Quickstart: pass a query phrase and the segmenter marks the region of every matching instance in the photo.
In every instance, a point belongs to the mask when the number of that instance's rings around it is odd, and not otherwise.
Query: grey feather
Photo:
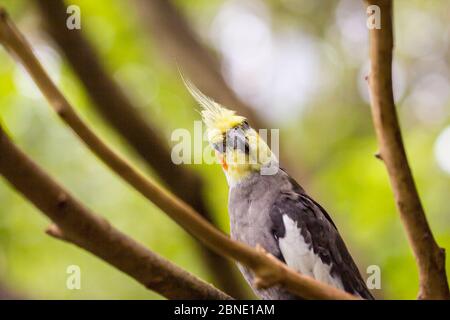
[[[330,267],[331,276],[340,280],[345,290],[353,294],[357,294],[366,299],[373,299],[362,278],[335,225],[325,210],[305,193],[303,189],[288,175],[281,169],[276,175],[266,176],[255,173],[230,189],[229,200],[230,227],[232,238],[244,242],[253,247],[260,244],[269,252],[285,263],[285,258],[280,249],[279,240],[285,236],[285,226],[283,222],[283,215],[287,215],[291,219],[296,222],[304,241],[314,253],[319,256],[322,262]],[[264,299],[298,299],[293,295],[279,287],[275,287],[265,290],[258,290],[254,288],[255,293]],[[248,270],[239,266],[249,284],[253,287],[252,273]]]

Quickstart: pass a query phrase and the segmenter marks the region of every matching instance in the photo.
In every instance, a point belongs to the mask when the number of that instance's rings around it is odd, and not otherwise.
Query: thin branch
[[[254,128],[259,129],[267,129],[271,127],[257,115],[255,106],[253,107],[239,99],[226,82],[221,73],[219,63],[211,53],[201,42],[184,17],[170,0],[135,0],[138,14],[142,17],[142,21],[148,26],[151,33],[168,57],[175,58],[177,62],[182,68],[188,77],[200,90],[220,103],[235,110],[241,115],[246,117]],[[308,173],[301,169],[298,163],[293,164],[289,161],[289,157],[281,150],[285,150],[280,145],[280,159],[283,167],[289,171],[291,175],[300,179],[304,186],[308,179]],[[171,61],[173,66],[176,64]]]
[[[24,65],[51,105],[62,119],[102,161],[144,196],[156,205],[182,227],[215,252],[223,256],[236,260],[254,271],[257,282],[262,287],[281,285],[294,294],[304,298],[315,299],[357,299],[353,295],[296,272],[274,257],[262,250],[256,250],[242,243],[233,240],[215,228],[184,202],[139,172],[95,135],[91,129],[82,121],[62,94],[50,79],[37,59],[26,41],[3,10],[0,16],[0,40],[4,46],[14,53]]]
[[[392,0],[368,0],[366,4],[379,6],[381,10],[381,29],[370,29],[370,50],[371,68],[369,86],[371,93],[372,116],[380,148],[380,157],[386,166],[394,194],[397,207],[418,265],[420,289],[418,298],[423,299],[446,299],[450,298],[445,266],[445,251],[437,245],[426,218],[407,159],[393,97],[392,80],[393,31],[392,18]]]
[[[126,96],[118,85],[105,69],[96,51],[80,30],[69,30],[66,26],[66,6],[62,0],[35,0],[49,33],[64,54],[94,103],[93,105],[103,117],[135,150],[176,195],[188,203],[209,221],[212,221],[212,216],[204,202],[202,195],[203,184],[201,178],[192,171],[183,166],[175,165],[171,160],[171,155],[167,145],[158,134],[157,130],[151,125]],[[199,248],[216,283],[228,293],[237,298],[247,298],[242,282],[238,277],[236,267],[229,262],[200,244]]]
[[[231,299],[227,295],[147,249],[113,227],[103,218],[94,214],[59,185],[12,143],[0,127],[0,174],[19,192],[54,222],[57,226],[53,225],[47,230],[48,234],[73,243],[97,256],[130,276],[146,287],[169,299]]]

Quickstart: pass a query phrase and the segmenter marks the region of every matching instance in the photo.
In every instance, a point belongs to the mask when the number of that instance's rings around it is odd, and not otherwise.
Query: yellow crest
[[[203,121],[207,127],[208,131],[208,136],[212,141],[215,135],[224,133],[228,130],[245,121],[245,117],[237,115],[235,111],[226,108],[205,95],[193,84],[189,80],[182,78],[189,92],[200,105],[202,109],[201,113]]]

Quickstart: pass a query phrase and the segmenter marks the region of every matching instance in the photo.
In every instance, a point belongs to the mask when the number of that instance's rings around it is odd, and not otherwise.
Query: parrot
[[[206,138],[218,161],[221,165],[229,186],[228,208],[230,223],[230,237],[253,247],[259,246],[297,272],[364,299],[374,299],[349,252],[335,224],[325,209],[311,197],[304,190],[285,170],[279,167],[277,157],[257,132],[249,124],[246,118],[223,106],[204,94],[191,82],[183,78],[185,84],[189,92],[201,107],[200,113],[206,128]],[[254,284],[254,275],[247,267],[237,264],[245,279],[258,297],[265,300],[295,300],[304,298],[292,294],[280,286],[274,286],[264,289],[257,288]]]

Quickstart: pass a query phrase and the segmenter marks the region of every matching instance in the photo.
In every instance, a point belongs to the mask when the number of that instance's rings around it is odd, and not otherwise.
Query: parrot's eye
[[[225,145],[231,150],[239,150],[245,153],[245,154],[249,154],[250,149],[248,139],[245,134],[245,129],[242,128],[242,124],[238,126],[234,127],[227,132],[226,141]]]

